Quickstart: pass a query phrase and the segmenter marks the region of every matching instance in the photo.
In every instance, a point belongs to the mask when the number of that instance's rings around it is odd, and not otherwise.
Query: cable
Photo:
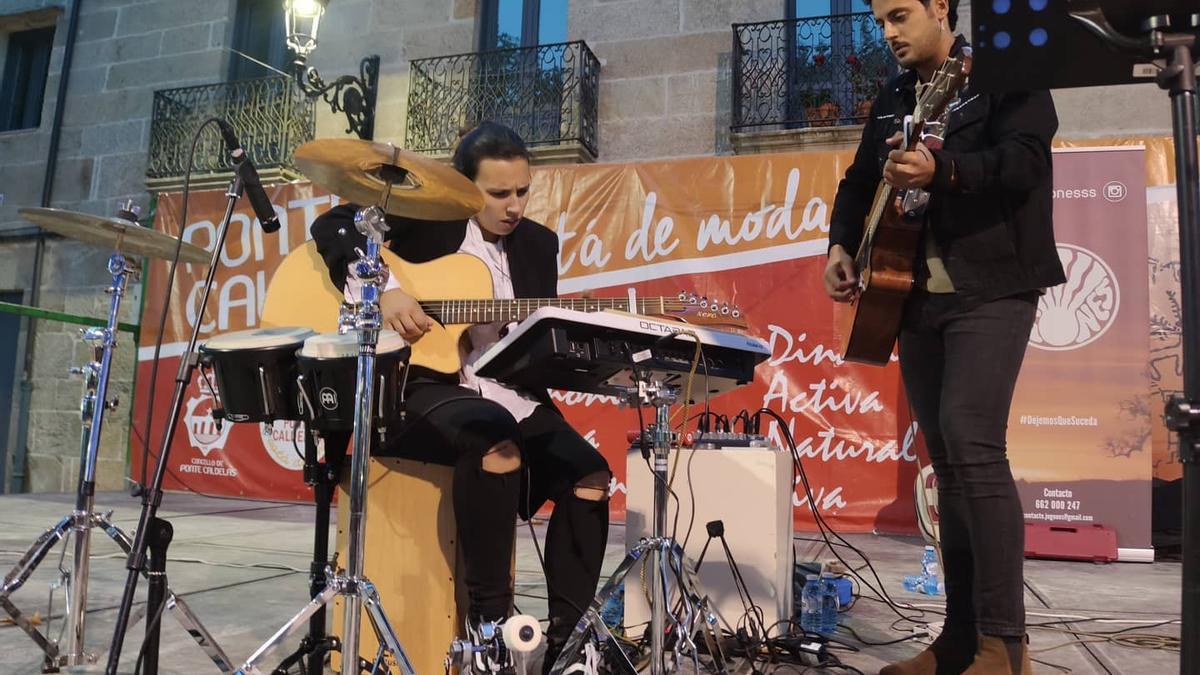
[[[768,408],[761,408],[754,415],[767,414],[774,418],[785,441],[788,445],[792,455],[795,476],[799,477],[804,489],[810,511],[826,545],[837,560],[857,577],[863,586],[880,596],[890,609],[902,619],[918,622],[916,618],[906,615],[900,611],[902,607],[892,599],[886,590],[885,585],[874,568],[866,554],[835,531],[827,524],[816,505],[811,486],[789,427],[786,422],[778,413]],[[863,560],[879,588],[853,570],[853,567],[840,555],[830,539],[830,535],[837,539],[843,546],[852,550]]]
[[[179,224],[180,231],[176,241],[174,254],[167,272],[167,283],[164,293],[150,376],[150,383],[147,398],[148,403],[145,419],[145,432],[142,451],[141,482],[142,489],[146,489],[146,481],[150,455],[150,440],[153,417],[157,375],[168,312],[176,274],[176,270],[182,249],[184,229],[186,228],[190,196],[190,184],[196,148],[203,130],[211,124],[217,124],[217,117],[210,117],[204,121],[196,131],[189,150],[183,188],[183,199]],[[172,476],[183,485],[188,486],[172,472]],[[203,317],[199,316],[196,321],[203,321]]]

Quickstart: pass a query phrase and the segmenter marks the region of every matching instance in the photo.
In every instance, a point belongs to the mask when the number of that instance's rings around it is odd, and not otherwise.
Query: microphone
[[[255,168],[239,142],[231,125],[217,118],[216,122],[238,173],[241,178],[245,193],[264,232],[270,234],[278,231],[281,225],[272,205],[265,192]]]

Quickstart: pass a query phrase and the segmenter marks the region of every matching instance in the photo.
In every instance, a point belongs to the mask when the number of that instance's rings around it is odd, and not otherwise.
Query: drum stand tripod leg
[[[285,624],[249,657],[237,671],[237,675],[262,675],[262,671],[257,667],[260,661],[286,639],[303,629],[305,625],[318,611],[322,611],[335,597],[344,593],[345,579],[333,575],[332,571],[327,569],[327,583],[325,588],[319,596],[314,598]]]
[[[314,487],[315,519],[313,557],[310,567],[310,598],[319,598],[326,586],[326,568],[330,566],[328,549],[329,543],[329,523],[332,498],[340,476],[341,452],[327,452],[325,462],[318,461],[317,432],[310,430],[305,434],[305,460],[303,471],[305,482]],[[302,675],[323,675],[325,654],[339,650],[336,637],[326,635],[326,612],[323,605],[310,618],[308,635],[302,639],[296,651],[284,659],[274,671],[274,675],[286,675],[296,663],[306,663]],[[348,439],[338,433],[330,433],[324,438],[329,447],[347,445]]]

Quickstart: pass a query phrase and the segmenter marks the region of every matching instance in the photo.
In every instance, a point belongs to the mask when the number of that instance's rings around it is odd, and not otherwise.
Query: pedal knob
[[[540,645],[542,638],[542,632],[537,619],[529,615],[514,615],[505,621],[502,627],[502,634],[504,643],[508,649],[516,653],[531,653]]]

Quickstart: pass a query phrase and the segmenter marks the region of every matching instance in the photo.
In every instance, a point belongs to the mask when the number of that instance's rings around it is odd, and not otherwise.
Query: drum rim
[[[301,350],[296,350],[296,356],[297,360],[312,361],[334,361],[357,360],[358,353],[342,356],[328,356],[306,355],[301,352]],[[377,351],[376,356],[377,359],[386,357],[399,356],[403,356],[403,352],[411,352],[411,345],[406,345],[387,351],[381,352]]]
[[[228,332],[212,336],[199,346],[201,352],[233,352],[288,349],[295,349],[303,344],[309,338],[319,334],[311,329],[301,326],[261,327]],[[211,346],[212,341],[242,334],[251,334],[262,331],[267,331],[276,328],[285,328],[299,331],[307,331],[308,334],[301,337],[290,337],[282,335],[274,336],[257,336],[261,339],[269,338],[287,339],[288,341],[275,344],[252,346],[228,346],[219,344],[215,346]]]
[[[308,336],[296,351],[296,357],[313,360],[341,360],[358,357],[356,336],[351,333],[340,333],[331,331],[318,333]],[[333,356],[306,354],[302,353],[309,341],[315,338],[322,338],[335,345],[339,345],[343,343],[348,343],[355,346],[354,352],[340,356]],[[398,340],[400,345],[382,352],[377,338],[376,356],[392,355],[407,350],[411,351],[412,344],[397,332],[390,329],[382,329],[380,337],[386,335],[389,340]],[[355,342],[349,342],[352,338]]]

